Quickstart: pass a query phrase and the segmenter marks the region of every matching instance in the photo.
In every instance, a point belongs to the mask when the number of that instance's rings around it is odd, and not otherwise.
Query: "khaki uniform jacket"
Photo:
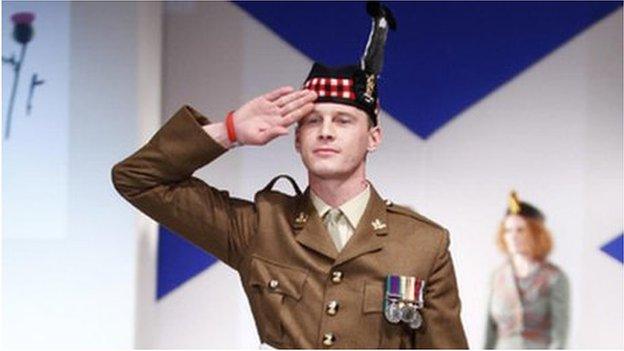
[[[308,189],[302,194],[292,196],[271,190],[271,185],[257,193],[253,202],[230,197],[228,192],[215,189],[192,174],[227,151],[200,127],[210,121],[189,106],[184,106],[139,150],[113,167],[112,175],[114,187],[125,199],[145,214],[237,270],[249,301],[261,341],[278,348],[465,348],[467,344],[460,317],[460,307],[454,270],[449,251],[449,234],[445,229],[411,210],[383,201],[374,188],[360,223],[342,251],[338,252],[311,202]],[[392,324],[384,319],[383,308],[385,277],[390,274],[412,276],[426,280],[425,303],[421,311],[424,322],[418,330],[412,330],[404,323]],[[334,307],[326,307],[334,300]]]

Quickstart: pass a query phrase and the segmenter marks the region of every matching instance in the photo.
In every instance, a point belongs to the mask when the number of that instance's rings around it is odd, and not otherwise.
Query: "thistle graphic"
[[[14,23],[13,34],[13,39],[21,45],[19,60],[18,58],[17,61],[13,53],[10,58],[2,57],[3,64],[8,64],[13,67],[14,75],[10,98],[8,106],[6,121],[4,138],[7,139],[10,135],[11,122],[14,103],[21,70],[22,66],[24,62],[28,43],[33,39],[34,31],[32,24],[35,18],[35,14],[30,12],[20,12],[12,15],[10,20]],[[27,109],[27,113],[30,113],[32,102],[32,97],[36,86],[43,84],[44,81],[37,78],[37,74],[34,74],[31,80]]]

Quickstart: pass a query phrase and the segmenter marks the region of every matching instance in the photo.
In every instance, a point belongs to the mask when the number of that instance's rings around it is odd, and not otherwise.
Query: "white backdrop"
[[[3,20],[16,11],[35,11],[35,37],[28,50],[25,68],[41,71],[46,83],[36,91],[32,116],[15,116],[11,138],[3,146],[3,222],[11,225],[2,227],[2,349],[46,348],[69,349],[132,348],[135,340],[135,288],[137,260],[136,213],[120,199],[111,182],[110,173],[112,166],[141,144],[143,134],[152,133],[159,124],[160,94],[160,32],[153,27],[161,17],[159,4],[120,2],[2,2]],[[33,157],[15,158],[13,154],[24,143],[8,144],[27,140]],[[6,175],[28,167],[35,172],[11,179]],[[11,199],[7,194],[30,203],[26,210]],[[3,23],[3,40],[10,38],[11,26]],[[3,41],[3,55],[11,55],[11,47]],[[3,67],[3,89],[10,76]],[[22,83],[30,81],[30,75],[22,75]],[[19,111],[23,111],[23,100],[19,100]],[[28,91],[26,83],[19,89]]]

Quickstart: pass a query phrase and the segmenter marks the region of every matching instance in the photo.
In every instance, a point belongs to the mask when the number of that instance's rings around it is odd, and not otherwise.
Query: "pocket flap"
[[[364,288],[363,312],[366,313],[382,312],[383,308],[384,292],[384,284],[381,282],[366,282]]]
[[[297,300],[301,298],[304,285],[308,276],[307,272],[257,256],[253,256],[251,260],[251,266],[249,276],[249,284],[252,286],[258,286],[266,289],[270,292],[285,294]]]

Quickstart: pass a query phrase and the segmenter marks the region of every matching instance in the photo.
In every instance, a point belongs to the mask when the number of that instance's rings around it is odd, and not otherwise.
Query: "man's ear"
[[[367,151],[371,152],[375,151],[379,146],[381,144],[382,138],[382,131],[381,126],[378,125],[374,127],[369,129],[368,134],[368,146]]]

